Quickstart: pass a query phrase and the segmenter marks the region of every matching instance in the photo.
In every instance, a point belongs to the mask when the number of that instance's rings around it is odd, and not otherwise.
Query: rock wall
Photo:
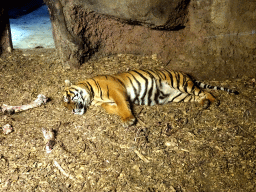
[[[248,0],[241,1],[237,0],[190,0],[188,7],[188,13],[183,12],[182,19],[187,18],[187,22],[181,27],[171,30],[152,29],[141,25],[136,25],[105,15],[84,8],[84,5],[76,1],[65,2],[62,0],[63,10],[68,31],[73,34],[79,36],[84,42],[89,57],[96,57],[122,53],[128,53],[144,55],[148,55],[157,54],[157,58],[165,63],[168,67],[186,72],[199,79],[212,79],[221,80],[231,78],[245,76],[255,76],[256,46],[256,1]]]
[[[0,2],[0,57],[2,54],[11,53],[13,49],[13,47],[11,39],[10,23],[9,22],[7,9],[6,5],[2,2]]]
[[[191,58],[192,60],[186,70],[188,71],[192,68],[199,72],[204,79],[208,77],[218,79],[224,79],[232,77],[241,77],[245,75],[252,76],[256,76],[256,69],[255,71],[256,62],[256,1],[247,0],[243,1],[237,0],[195,0],[191,2],[189,10],[189,31],[187,34],[186,42],[184,46],[187,52],[186,56],[184,60],[185,61]],[[192,36],[192,40],[188,38]],[[201,67],[204,71],[200,70]]]

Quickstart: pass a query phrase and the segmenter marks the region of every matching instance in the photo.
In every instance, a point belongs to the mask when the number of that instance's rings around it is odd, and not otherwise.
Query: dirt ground
[[[0,114],[0,127],[8,123],[12,125],[14,131],[6,136],[0,130],[0,191],[98,191],[144,191],[151,192],[156,191],[183,192],[206,191],[256,191],[256,185],[256,105],[255,77],[248,77],[220,82],[214,81],[205,82],[215,85],[219,85],[239,90],[240,95],[233,95],[220,91],[210,91],[221,101],[219,106],[213,105],[207,109],[202,109],[197,103],[173,103],[162,106],[134,106],[134,112],[139,121],[136,125],[127,129],[123,128],[118,117],[113,115],[109,115],[102,109],[98,107],[91,107],[84,116],[76,116],[62,106],[62,93],[66,78],[73,82],[101,74],[111,74],[137,68],[160,68],[165,66],[153,57],[146,57],[131,55],[119,55],[91,60],[79,69],[63,69],[54,49],[36,49],[32,50],[15,50],[14,53],[0,58],[0,105],[5,104],[15,105],[26,104],[36,99],[38,94],[44,94],[51,100],[43,106],[23,112],[11,115]],[[56,143],[51,153],[46,153],[42,128],[53,129],[55,133]]]

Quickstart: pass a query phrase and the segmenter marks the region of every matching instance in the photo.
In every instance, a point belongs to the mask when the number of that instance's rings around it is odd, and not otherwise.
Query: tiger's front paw
[[[123,127],[127,128],[128,127],[134,125],[136,120],[134,116],[133,116],[123,119]]]

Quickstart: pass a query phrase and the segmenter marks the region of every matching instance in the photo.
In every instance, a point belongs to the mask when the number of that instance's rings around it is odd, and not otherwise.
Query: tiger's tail
[[[238,95],[239,93],[239,92],[234,90],[222,87],[217,86],[213,86],[206,84],[203,83],[199,81],[195,81],[196,86],[201,87],[199,88],[207,89],[220,90],[225,91],[231,93],[235,93],[233,94]]]

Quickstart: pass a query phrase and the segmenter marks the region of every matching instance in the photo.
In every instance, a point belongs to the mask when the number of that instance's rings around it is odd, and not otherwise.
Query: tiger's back
[[[120,81],[122,81],[126,88],[128,96],[133,103],[142,105],[146,105],[165,104],[169,102],[178,102],[185,101],[183,102],[194,101],[199,101],[199,94],[202,98],[203,101],[203,95],[205,95],[205,98],[213,102],[214,98],[209,93],[205,92],[198,88],[192,80],[186,74],[166,69],[162,70],[134,70],[119,74],[115,75]]]

